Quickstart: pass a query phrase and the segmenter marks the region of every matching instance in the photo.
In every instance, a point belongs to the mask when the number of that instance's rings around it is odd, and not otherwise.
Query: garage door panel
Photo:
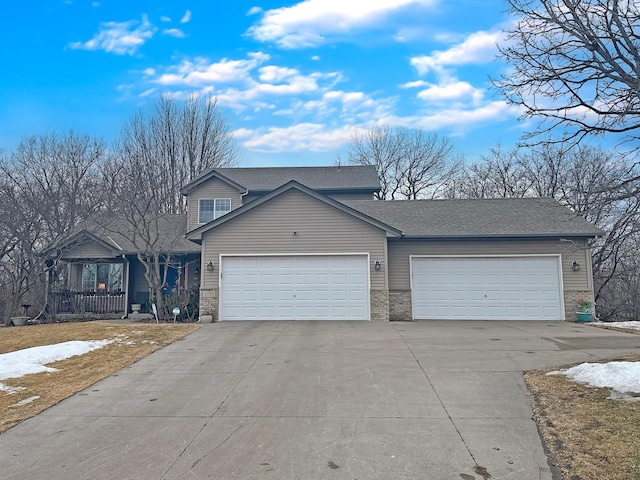
[[[369,320],[369,268],[367,255],[293,255],[287,256],[222,257],[221,264],[220,320],[346,320],[350,319]]]
[[[438,257],[415,257],[411,258],[412,268],[412,294],[414,319],[454,319],[515,320],[520,319],[561,320],[564,316],[562,307],[561,284],[559,269],[559,257],[530,257]]]

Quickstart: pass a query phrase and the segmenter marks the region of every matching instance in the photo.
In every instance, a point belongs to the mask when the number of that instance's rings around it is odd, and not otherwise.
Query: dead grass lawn
[[[563,480],[640,480],[640,402],[630,402],[619,400],[609,400],[610,389],[590,388],[570,381],[564,376],[546,376],[545,373],[561,368],[554,368],[527,372],[525,379],[533,400],[535,416],[547,446],[556,464],[561,470]],[[629,361],[640,361],[640,355],[623,358]]]
[[[68,323],[6,328],[0,328],[0,354],[31,347],[47,345],[74,340],[93,340],[116,339],[116,341],[101,349],[47,365],[58,369],[58,372],[33,374],[16,379],[1,380],[4,385],[25,388],[11,395],[0,391],[0,433],[56,404],[65,398],[86,388],[91,385],[192,332],[201,326],[194,324],[134,324],[130,325],[112,324],[105,322],[88,322],[84,323]],[[40,398],[23,405],[15,405],[32,397]]]

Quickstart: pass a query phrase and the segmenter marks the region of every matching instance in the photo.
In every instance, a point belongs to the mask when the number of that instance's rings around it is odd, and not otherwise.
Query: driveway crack
[[[224,398],[202,426],[193,437],[181,451],[180,453],[167,469],[164,474],[160,477],[160,480],[165,479],[167,475],[189,448],[216,415],[227,400],[232,394],[264,354],[287,329],[290,326],[287,324],[284,329],[278,332],[276,336],[272,340],[262,351],[240,377]],[[236,432],[242,428],[241,424],[222,441],[222,442],[215,446],[213,450],[217,449],[229,440]],[[192,468],[196,466],[206,455],[195,461]]]
[[[406,341],[404,337],[397,329],[395,325],[392,327],[394,328],[406,347],[410,352],[436,396],[439,402],[460,439],[471,458],[476,468],[485,468],[478,464],[476,459],[465,440],[449,412],[424,368],[411,347]]]

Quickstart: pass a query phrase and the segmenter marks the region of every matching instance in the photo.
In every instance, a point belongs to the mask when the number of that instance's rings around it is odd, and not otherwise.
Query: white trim
[[[561,257],[561,254],[459,254],[455,255],[409,255],[410,258],[476,258],[495,258],[518,257],[518,258],[525,257]]]
[[[218,257],[253,257],[257,256],[264,257],[275,256],[279,257],[294,256],[357,256],[368,256],[371,254],[368,252],[350,252],[346,253],[340,252],[337,253],[331,252],[327,253],[246,253],[231,254],[225,253],[220,253]]]
[[[226,254],[220,253],[218,256],[218,318],[220,322],[224,321],[224,313],[222,309],[223,286],[222,267],[224,257],[313,257],[330,256],[334,257],[341,256],[359,256],[366,257],[366,264],[368,265],[367,274],[367,285],[366,318],[358,321],[371,321],[371,272],[372,268],[370,254],[369,252],[357,252],[347,253],[343,252],[335,253],[316,253],[258,253],[244,254],[240,253]]]
[[[415,310],[413,279],[413,259],[416,258],[529,258],[552,257],[557,258],[557,268],[559,285],[560,315],[560,321],[566,321],[564,295],[564,284],[562,264],[562,254],[467,254],[459,254],[457,255],[409,255],[409,266],[412,316],[412,320],[416,319]]]
[[[197,198],[198,204],[197,221],[198,225],[204,225],[223,216],[232,211],[232,199],[229,197],[211,198],[207,197]],[[213,201],[213,209],[212,213],[213,217],[212,219],[206,222],[201,222],[201,216],[200,218],[201,209],[200,211],[202,201]],[[216,205],[218,202],[223,200],[228,201],[229,203],[229,210],[222,214],[223,215],[216,216]]]

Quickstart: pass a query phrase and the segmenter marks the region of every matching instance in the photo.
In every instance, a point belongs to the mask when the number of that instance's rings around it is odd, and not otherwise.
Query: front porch
[[[93,314],[119,314],[124,315],[127,311],[128,307],[127,297],[124,291],[108,292],[95,292],[53,291],[51,295],[49,306],[52,314],[74,314],[78,315]]]

